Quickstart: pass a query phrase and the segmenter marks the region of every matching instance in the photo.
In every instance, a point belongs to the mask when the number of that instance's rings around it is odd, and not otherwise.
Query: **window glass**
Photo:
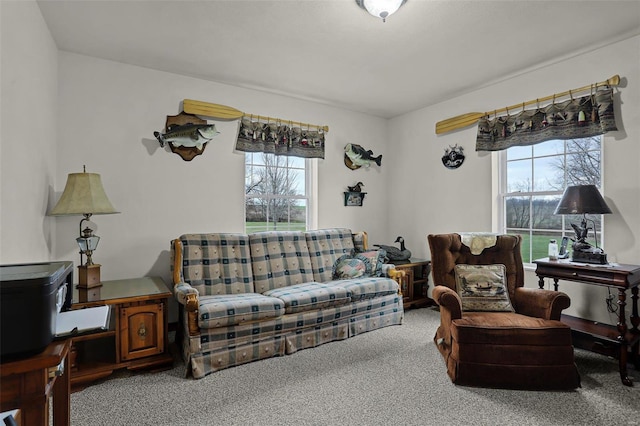
[[[562,154],[564,150],[564,141],[560,140],[554,140],[541,143],[532,146],[533,151],[533,155],[537,157],[551,155],[555,155]]]
[[[533,191],[536,192],[558,190],[556,189],[564,187],[564,173],[562,169],[562,165],[558,163],[558,156],[546,156],[548,157],[534,158],[533,163]]]
[[[309,208],[310,196],[307,192],[309,171],[311,161],[295,157],[277,156],[272,154],[256,153],[245,153],[245,229],[247,233],[271,230],[306,230],[309,222]]]
[[[532,153],[532,146],[524,146],[522,147],[518,146],[507,149],[507,160],[511,160],[531,157]]]
[[[593,184],[599,187],[601,182],[602,152],[601,143],[601,136],[574,140],[553,140],[526,147],[512,147],[500,155],[500,165],[504,177],[500,190],[500,205],[498,209],[500,228],[500,232],[510,234],[518,234],[523,237],[522,250],[523,262],[530,263],[536,259],[546,257],[548,252],[548,244],[550,239],[560,240],[565,235],[571,238],[575,236],[572,224],[580,225],[583,215],[557,215],[553,214],[567,185]],[[588,215],[590,229],[588,242],[595,245],[593,225],[599,234],[602,229],[602,215]]]
[[[526,159],[522,160],[510,161],[506,164],[507,170],[506,181],[507,179],[507,191],[511,193],[516,192],[527,192],[531,191],[532,179],[532,164],[531,159]]]

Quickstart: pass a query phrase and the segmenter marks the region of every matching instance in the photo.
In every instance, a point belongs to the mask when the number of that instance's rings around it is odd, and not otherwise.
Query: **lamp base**
[[[84,303],[88,302],[97,301],[101,299],[101,290],[102,284],[95,287],[89,288],[77,286],[78,290],[78,296],[79,302]]]
[[[577,251],[574,250],[572,254],[572,261],[575,262],[588,263],[595,264],[599,264],[603,265],[608,264],[607,257],[606,253],[589,252]]]
[[[91,288],[101,286],[100,273],[101,264],[93,264],[91,265],[84,265],[78,266],[79,274],[78,288]]]

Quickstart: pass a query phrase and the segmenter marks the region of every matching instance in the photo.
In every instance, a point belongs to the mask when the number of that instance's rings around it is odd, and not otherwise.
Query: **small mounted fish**
[[[202,151],[204,145],[219,133],[216,129],[215,125],[187,123],[183,125],[169,125],[166,133],[154,132],[154,135],[158,140],[162,148],[165,143],[169,143],[175,147],[194,147]]]
[[[371,150],[365,150],[362,146],[355,144],[347,144],[344,149],[345,153],[344,158],[344,162],[347,167],[353,170],[355,170],[363,166],[369,168],[372,162],[379,166],[381,166],[382,155],[375,157]]]
[[[456,144],[455,146],[445,149],[445,153],[442,158],[442,162],[445,167],[449,169],[456,169],[460,167],[464,161],[465,157],[463,153],[463,147],[460,147]]]

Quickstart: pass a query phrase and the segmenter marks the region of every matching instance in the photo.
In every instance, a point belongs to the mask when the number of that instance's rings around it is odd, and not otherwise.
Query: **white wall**
[[[208,144],[203,154],[188,162],[160,147],[152,132],[164,129],[166,116],[180,113],[180,102],[186,98],[232,106],[244,112],[330,126],[326,142],[326,159],[318,161],[319,189],[319,227],[343,227],[368,231],[373,242],[387,242],[389,238],[383,225],[387,222],[387,177],[391,168],[385,164],[392,151],[386,139],[386,120],[290,98],[69,53],[61,52],[59,56],[59,102],[57,108],[59,121],[56,201],[63,189],[67,173],[80,172],[85,164],[89,172],[100,173],[108,197],[121,214],[93,217],[101,240],[93,261],[102,264],[102,278],[107,280],[147,275],[159,275],[169,280],[169,241],[184,233],[201,232],[244,232],[244,155],[233,151],[238,122],[214,122],[221,133]],[[59,217],[57,221],[54,258],[78,260],[75,239],[80,218]],[[352,171],[343,164],[343,148],[349,142],[358,143],[383,155],[383,166]],[[344,207],[343,190],[360,180],[368,193],[363,207]]]
[[[52,219],[45,216],[49,194],[52,188],[55,174],[57,115],[57,50],[35,2],[0,2],[0,33],[2,58],[1,62],[0,129],[0,264],[25,262],[46,261],[51,259],[53,224]]]
[[[604,246],[611,261],[636,264],[640,262],[640,91],[640,36],[632,38],[540,68],[457,98],[392,119],[389,125],[390,139],[394,139],[394,153],[391,180],[393,205],[406,207],[392,210],[389,215],[389,226],[393,233],[404,234],[409,248],[418,256],[429,256],[426,234],[461,231],[492,231],[492,167],[491,154],[475,152],[476,126],[441,135],[435,135],[435,122],[464,113],[491,110],[597,82],[618,74],[622,77],[622,84],[616,91],[620,102],[619,131],[608,133],[604,139],[604,196],[614,214],[605,216]],[[608,313],[604,301],[606,289],[561,281],[560,288],[572,297],[572,305],[567,312],[571,314],[615,324],[615,316]],[[457,170],[446,169],[440,161],[446,147],[461,144],[466,155],[465,163]],[[530,271],[527,275],[527,286],[537,286],[537,277]]]

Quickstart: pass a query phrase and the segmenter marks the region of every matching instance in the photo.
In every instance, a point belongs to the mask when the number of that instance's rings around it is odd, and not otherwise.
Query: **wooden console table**
[[[562,321],[568,324],[572,329],[575,346],[596,352],[614,356],[619,359],[619,370],[622,383],[628,386],[633,386],[632,380],[627,374],[627,362],[632,361],[636,367],[640,369],[640,318],[638,314],[638,288],[640,284],[640,265],[617,264],[595,265],[571,262],[567,260],[551,261],[547,258],[533,261],[536,265],[536,274],[539,279],[539,287],[544,289],[544,278],[551,278],[554,282],[554,289],[558,291],[558,280],[565,280],[592,285],[606,286],[618,290],[618,321],[616,327],[565,315],[562,316]],[[627,327],[625,310],[627,289],[631,289],[632,309],[630,317],[631,329]]]
[[[13,361],[3,362],[0,366],[1,395],[0,404],[0,411],[5,411],[13,409],[20,409],[21,422],[25,425],[49,425],[49,397],[53,395],[53,420],[54,426],[70,425],[70,383],[69,358],[70,340],[52,342],[42,353],[26,358]]]

